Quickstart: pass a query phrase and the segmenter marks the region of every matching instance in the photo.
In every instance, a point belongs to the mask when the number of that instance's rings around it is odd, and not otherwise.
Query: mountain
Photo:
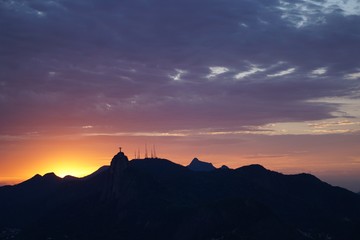
[[[104,172],[106,172],[109,168],[109,166],[103,166],[101,167],[97,170],[89,175],[85,176],[84,179],[89,179],[97,176],[103,173]]]
[[[193,171],[205,172],[209,172],[214,170],[216,169],[212,164],[212,163],[203,162],[196,158],[195,157],[187,167],[188,168]]]
[[[207,172],[195,171],[165,159],[151,158],[143,160],[129,160],[121,151],[112,158],[110,167],[106,167],[90,177],[67,180],[59,178],[53,174],[37,175],[27,181],[14,186],[0,187],[0,239],[87,239],[103,239],[107,240],[118,239],[132,240],[143,239],[168,239],[172,240],[185,239],[194,240],[211,239],[294,240],[317,239],[360,240],[360,196],[347,190],[330,185],[309,174],[284,175],[264,168],[260,165],[250,165],[235,169],[215,169]]]
[[[227,170],[231,169],[228,167],[229,166],[223,165],[218,169]]]

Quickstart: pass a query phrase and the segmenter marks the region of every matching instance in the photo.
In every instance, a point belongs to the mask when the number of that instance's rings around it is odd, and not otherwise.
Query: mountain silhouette
[[[228,167],[229,166],[223,165],[218,169],[227,170],[231,169]]]
[[[323,239],[356,240],[360,239],[360,196],[347,190],[330,185],[309,174],[286,175],[265,169],[260,165],[253,165],[232,169],[214,169],[210,171],[196,171],[165,159],[153,158],[130,160],[120,151],[113,158],[110,165],[84,178],[62,179],[51,173],[43,176],[37,175],[19,185],[0,187],[0,239],[110,239],[175,239],[223,239],[282,240]]]
[[[205,172],[209,172],[214,170],[216,169],[212,164],[212,163],[205,162],[198,160],[200,159],[194,158],[191,162],[187,167],[188,168],[193,171]]]

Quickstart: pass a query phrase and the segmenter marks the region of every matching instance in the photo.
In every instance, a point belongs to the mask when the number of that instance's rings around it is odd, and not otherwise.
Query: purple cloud
[[[290,2],[278,1],[204,1],[99,1],[4,1],[0,3],[0,52],[0,101],[2,133],[10,132],[22,125],[21,130],[57,126],[65,128],[84,125],[105,126],[120,130],[171,130],[197,128],[230,128],[237,129],[247,126],[256,126],[277,122],[291,122],[332,118],[334,113],[340,106],[333,103],[316,103],[309,100],[327,97],[352,97],[359,89],[358,79],[348,80],[345,76],[357,76],[360,64],[360,13],[348,12],[346,6],[331,7],[323,0],[324,9],[307,1],[296,1],[306,7],[303,13]],[[209,78],[215,68],[226,70]],[[312,74],[315,69],[325,68],[322,74]]]

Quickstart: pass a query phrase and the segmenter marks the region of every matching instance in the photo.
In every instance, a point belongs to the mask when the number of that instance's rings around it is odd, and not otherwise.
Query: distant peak
[[[65,175],[67,176],[63,177],[63,180],[68,181],[78,180],[78,178],[74,176],[70,175]]]
[[[207,172],[212,171],[216,169],[212,164],[212,163],[205,162],[201,161],[197,158],[194,158],[191,162],[187,167],[189,169],[193,171]]]
[[[101,167],[97,170],[89,175],[85,176],[84,179],[87,179],[92,178],[99,175],[100,174],[101,174],[107,171],[110,167],[111,166],[105,165],[107,166],[103,166]]]
[[[48,172],[50,173],[46,173],[43,177],[44,178],[58,178],[58,176],[56,176],[56,174],[52,172]]]
[[[29,182],[30,180],[30,182],[37,181],[41,181],[42,177],[40,174],[37,174],[35,175],[31,178],[25,181],[25,182]]]
[[[43,177],[39,174],[37,174],[33,176],[32,179],[41,178]]]
[[[229,166],[223,165],[218,169],[227,170],[231,168],[227,167]]]
[[[50,172],[43,175],[43,176],[39,174],[34,175],[30,180],[33,179],[54,179],[61,178],[59,177],[53,172]]]
[[[42,178],[42,179],[49,180],[54,180],[61,179],[61,178],[57,176],[54,172],[49,172],[51,173],[46,173]]]
[[[269,171],[261,165],[259,164],[252,164],[250,165],[244,166],[237,169],[251,171],[255,171],[258,172],[262,171],[260,172],[265,171]]]
[[[50,173],[46,173],[46,174],[42,176],[39,174],[37,174],[31,178],[19,184],[19,185],[36,184],[42,184],[55,183],[62,179],[54,174],[56,173],[50,172]]]
[[[258,164],[253,164],[246,166],[248,167],[260,169],[265,169],[266,170],[262,165]]]

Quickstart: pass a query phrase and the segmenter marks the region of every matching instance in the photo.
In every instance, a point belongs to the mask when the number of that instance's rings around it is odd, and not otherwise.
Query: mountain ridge
[[[213,165],[212,163],[201,161],[197,158],[194,158],[188,166],[185,166],[188,168],[193,171],[206,172],[214,171],[216,169]]]
[[[129,160],[124,153],[118,153],[113,158],[109,167],[104,168],[91,177],[86,177],[67,181],[51,174],[44,176],[36,175],[32,178],[32,184],[20,184],[5,188],[0,187],[0,211],[3,216],[0,220],[0,231],[6,231],[12,227],[20,230],[13,239],[115,239],[210,239],[214,238],[227,239],[304,239],[325,239],[329,236],[333,239],[360,239],[360,196],[345,189],[332,186],[309,174],[286,175],[269,170],[256,164],[228,170],[216,169],[209,172],[195,171],[165,159],[154,158]]]

